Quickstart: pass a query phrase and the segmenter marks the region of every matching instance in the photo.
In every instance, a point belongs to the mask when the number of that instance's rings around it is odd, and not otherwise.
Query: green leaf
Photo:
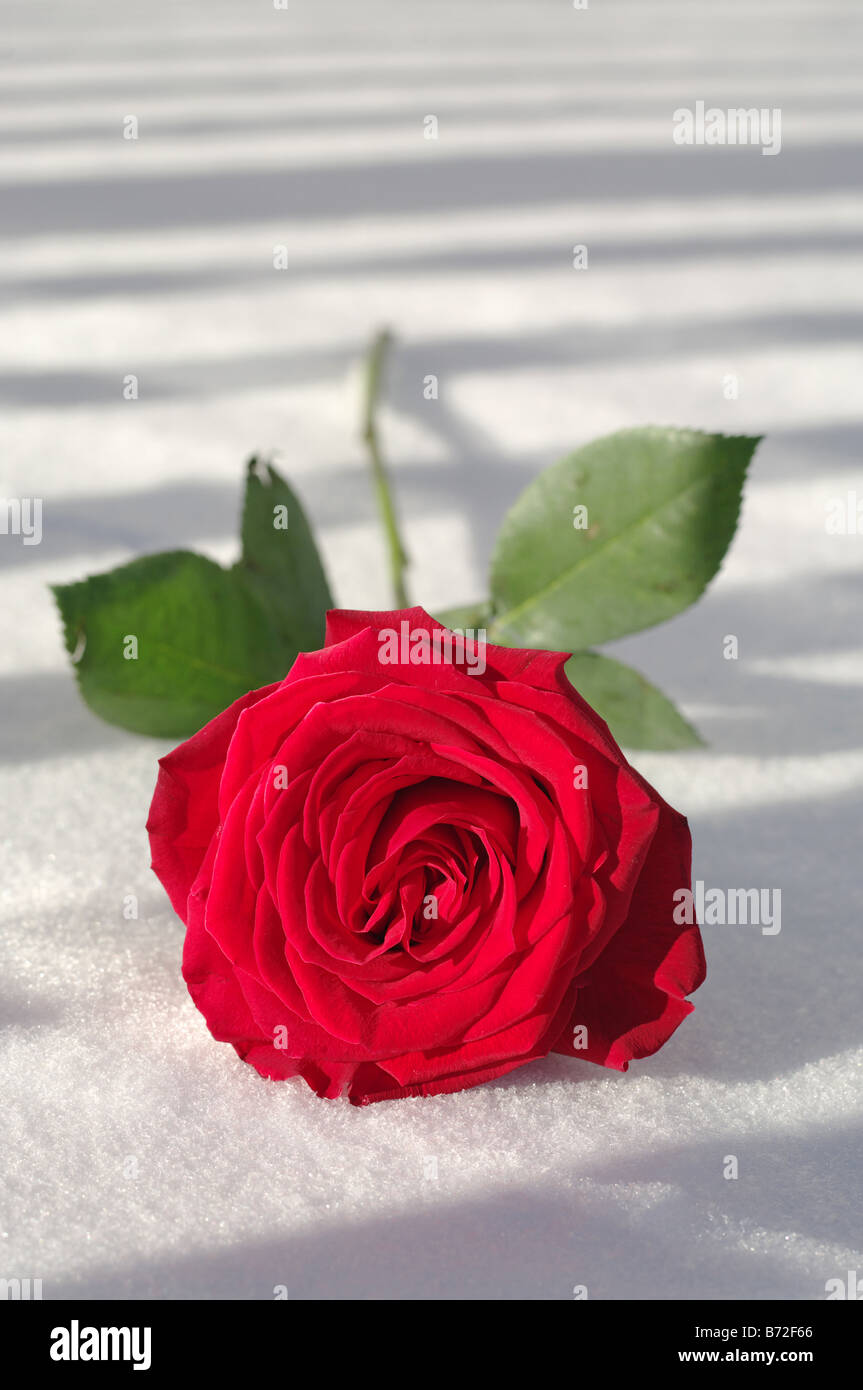
[[[161,737],[187,737],[247,691],[283,678],[300,650],[317,648],[323,643],[326,609],[332,602],[310,530],[296,497],[272,467],[263,472],[253,460],[249,466],[242,526],[243,555],[229,570],[190,550],[144,556],[114,570],[53,589],[63,621],[66,649],[72,654],[81,694],[92,710],[107,721],[133,731]],[[288,528],[273,536],[273,507],[288,506]]]
[[[241,530],[242,554],[239,566],[244,572],[251,587],[279,627],[287,644],[299,650],[315,650],[324,643],[326,612],[334,603],[310,526],[297,496],[274,468],[264,461],[252,456],[247,465],[247,478]]]
[[[566,663],[565,672],[572,685],[608,724],[618,742],[630,748],[657,750],[672,750],[702,746],[702,741],[695,729],[686,721],[667,697],[635,670],[614,659],[592,652],[578,652]]]
[[[193,552],[177,551],[143,557],[109,572],[54,589],[63,621],[67,648],[71,653],[84,644],[76,669],[81,694],[94,711],[107,721],[138,732],[161,736],[187,736],[249,689],[277,678],[272,660],[273,634],[263,609],[236,574]],[[131,639],[137,643],[137,655],[125,655],[133,649]]]
[[[491,595],[495,616],[488,635],[494,643],[577,651],[662,622],[695,602],[717,570],[735,531],[745,473],[759,439],[651,427],[620,432],[592,442],[543,472],[521,495],[504,520],[492,557]]]

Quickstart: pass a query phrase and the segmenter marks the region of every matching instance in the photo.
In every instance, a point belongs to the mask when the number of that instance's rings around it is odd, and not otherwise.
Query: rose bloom
[[[461,653],[440,649],[448,630],[417,608],[394,612],[331,612],[324,649],[299,656],[284,680],[244,696],[162,760],[148,823],[154,869],[187,928],[182,973],[211,1032],[269,1079],[301,1076],[322,1098],[346,1094],[354,1104],[470,1088],[555,1051],[619,1069],[658,1050],[693,1007],[684,999],[704,978],[704,959],[698,926],[674,923],[674,892],[690,886],[691,844],[687,824],[629,764],[603,722],[564,677],[565,654],[464,643]]]

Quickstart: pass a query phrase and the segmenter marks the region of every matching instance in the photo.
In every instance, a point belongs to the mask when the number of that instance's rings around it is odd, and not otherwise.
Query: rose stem
[[[388,330],[380,330],[374,339],[366,361],[362,437],[368,448],[371,468],[380,513],[387,539],[392,587],[396,608],[407,608],[409,604],[404,578],[404,571],[409,561],[400,537],[390,486],[381,455],[375,418],[375,412],[380,392],[384,359],[392,338]]]

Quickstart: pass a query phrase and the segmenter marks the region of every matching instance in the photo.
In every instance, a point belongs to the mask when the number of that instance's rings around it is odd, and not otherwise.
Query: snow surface
[[[283,1284],[292,1298],[570,1298],[579,1284],[594,1298],[824,1298],[826,1280],[861,1269],[860,805],[863,786],[861,583],[863,535],[828,535],[825,508],[851,490],[861,498],[860,9],[850,0],[819,3],[606,0],[580,12],[561,0],[330,4],[150,3],[9,4],[3,42],[0,429],[3,495],[44,498],[43,543],[3,535],[0,746],[2,970],[0,1277],[42,1278],[45,1296],[269,1298]],[[241,464],[249,450],[276,447],[320,530],[333,585],[346,607],[386,605],[386,574],[357,427],[356,359],[380,322],[400,336],[382,426],[413,558],[412,593],[431,610],[481,595],[488,550],[503,511],[537,469],[592,435],[646,421],[767,435],[751,473],[740,530],[719,580],[694,611],[615,648],[676,698],[710,741],[704,752],[634,758],[693,825],[696,875],[709,886],[782,889],[782,932],[706,927],[709,974],[694,1013],[660,1054],[622,1076],[558,1057],[466,1094],[356,1108],[317,1100],[304,1085],[266,1083],[208,1034],[178,974],[182,931],[149,867],[143,826],[162,745],[100,724],[77,699],[47,587],[151,550],[192,544],[221,559],[233,554]],[[782,108],[782,152],[673,146],[670,113],[695,102]],[[570,268],[576,243],[589,246],[589,271]],[[439,375],[440,401],[423,400],[422,379]],[[126,374],[139,376],[140,399],[122,400]],[[739,637],[739,661],[722,659],[725,635]],[[126,116],[138,115],[139,140],[121,139]],[[276,244],[288,246],[289,270],[272,269]],[[427,114],[439,117],[439,140],[422,138]],[[125,895],[138,895],[139,919],[123,918]]]

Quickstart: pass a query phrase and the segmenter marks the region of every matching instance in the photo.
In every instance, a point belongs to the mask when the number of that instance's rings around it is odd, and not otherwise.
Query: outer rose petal
[[[195,1004],[204,1016],[212,1034],[218,1040],[232,1043],[242,1055],[260,1034],[240,989],[232,966],[204,927],[205,908],[215,843],[208,852],[188,901],[188,925],[183,954],[183,975]]]
[[[606,948],[581,979],[574,1012],[554,1050],[623,1071],[627,1070],[629,1061],[653,1054],[664,1044],[693,1007],[684,997],[699,987],[707,972],[699,928],[673,922],[673,895],[676,889],[690,886],[691,841],[686,820],[662,802],[660,822],[648,858],[635,889],[627,918]],[[577,1050],[573,1046],[573,1028],[580,1023],[587,1027],[587,1048]]]
[[[262,1075],[271,1079],[284,1079],[292,1075],[301,1075],[320,1098],[336,1098],[346,1091],[351,1104],[361,1106],[385,1100],[424,1097],[457,1092],[495,1079],[548,1054],[550,1039],[559,1028],[561,1018],[571,1010],[571,1000],[568,996],[543,1036],[531,1045],[514,1043],[511,1055],[482,1061],[476,1045],[469,1045],[445,1055],[423,1059],[425,1079],[400,1084],[388,1069],[389,1061],[384,1059],[377,1063],[341,1063],[322,1060],[313,1062],[306,1058],[293,1062],[270,1044],[250,1044],[247,1050],[236,1049]]]
[[[278,688],[275,684],[251,692],[240,698],[190,738],[159,760],[159,772],[146,826],[150,838],[152,867],[162,883],[178,916],[187,922],[187,899],[218,823],[218,789],[230,742],[241,713]]]

